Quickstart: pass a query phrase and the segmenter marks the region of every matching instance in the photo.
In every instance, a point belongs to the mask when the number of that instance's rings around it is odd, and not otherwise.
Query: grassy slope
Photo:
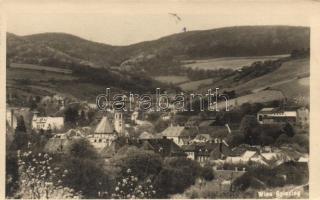
[[[235,87],[234,89],[241,92],[247,90],[251,91],[255,89],[261,89],[265,87],[271,86],[276,83],[279,82],[298,78],[300,76],[306,76],[310,73],[310,69],[309,65],[310,65],[309,59],[296,59],[298,60],[294,60],[287,62],[283,63],[283,65],[278,69],[273,72],[257,78],[249,81],[240,85]]]
[[[310,71],[309,64],[309,59],[297,59],[284,63],[280,68],[273,72],[257,78],[229,89],[235,89],[238,94],[245,91],[247,92],[249,91],[254,93],[246,95],[242,95],[235,99],[229,100],[229,106],[238,106],[244,103],[248,102],[252,103],[257,102],[263,103],[268,102],[275,100],[281,100],[285,98],[290,99],[294,99],[298,100],[302,104],[309,104],[310,87],[309,83],[309,79],[308,75]],[[220,103],[218,108],[224,108],[226,104]]]

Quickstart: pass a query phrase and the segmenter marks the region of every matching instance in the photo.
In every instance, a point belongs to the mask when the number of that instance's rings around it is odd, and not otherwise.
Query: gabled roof
[[[162,132],[162,135],[168,137],[179,137],[183,131],[184,129],[184,127],[182,126],[170,126]]]
[[[114,132],[114,130],[109,121],[107,117],[108,116],[103,116],[103,117],[97,126],[96,131],[95,129],[95,133],[102,134],[110,134]]]
[[[68,149],[70,145],[75,141],[72,139],[64,138],[66,139],[56,138],[54,137],[49,139],[44,148],[44,150],[45,152],[56,153],[56,152],[65,153]]]
[[[112,142],[111,146],[107,147],[101,151],[103,157],[111,157],[120,149],[126,146],[133,146],[146,150],[151,150],[165,157],[170,156],[185,156],[185,154],[179,146],[175,144],[172,140],[168,139],[135,139],[123,138],[121,137]]]
[[[242,156],[243,158],[248,159],[249,159],[254,156],[254,155],[258,152],[254,151],[247,150],[247,152],[246,150]]]
[[[195,128],[192,130],[198,134],[208,134],[213,138],[224,138],[228,136],[229,132],[228,133],[228,128],[225,126],[206,126],[208,127],[203,127]]]
[[[185,154],[180,147],[171,140],[169,139],[147,139],[148,143],[153,147],[155,152],[158,153],[163,156],[184,156]]]
[[[203,140],[210,141],[212,139],[210,135],[208,134],[199,134],[192,140]]]
[[[213,122],[216,122],[216,120],[206,120],[202,121],[199,125],[200,127],[204,127],[211,126],[215,123]]]
[[[155,137],[150,133],[146,131],[143,132],[139,135],[139,139],[150,139]]]
[[[217,143],[209,142],[211,143],[194,144],[184,145],[180,148],[182,148],[184,152],[192,152],[196,153],[197,156],[209,156],[213,159],[217,159],[221,157],[221,154],[225,155],[223,156],[227,156],[229,155],[231,151],[229,147],[222,143]]]

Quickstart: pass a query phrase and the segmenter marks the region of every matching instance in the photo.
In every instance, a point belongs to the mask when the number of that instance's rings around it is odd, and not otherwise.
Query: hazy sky
[[[39,1],[32,0],[27,3],[20,3],[25,1],[10,1],[5,4],[7,21],[7,31],[20,35],[24,35],[45,32],[63,32],[73,34],[94,41],[115,45],[125,45],[147,40],[153,40],[171,34],[181,32],[184,26],[189,30],[198,30],[211,29],[219,27],[245,25],[301,25],[308,26],[309,20],[304,8],[312,6],[308,4],[301,5],[298,1],[283,1],[284,3],[271,4],[261,0],[259,4],[253,2],[244,4],[237,1],[217,1],[209,3],[209,1],[199,1],[191,3],[187,1],[170,1],[154,3],[150,3],[150,1],[128,1],[124,4],[123,1],[93,1],[96,3],[86,3],[80,0],[76,1],[57,1],[53,4],[46,0],[40,1],[43,3],[34,3]],[[167,13],[176,13],[182,18],[179,22]],[[293,9],[298,7],[302,9]]]

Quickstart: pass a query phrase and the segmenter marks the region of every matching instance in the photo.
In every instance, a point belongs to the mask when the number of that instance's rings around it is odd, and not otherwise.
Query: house
[[[68,130],[65,134],[69,136],[70,137],[83,137],[83,138],[91,134],[91,128],[89,127],[76,127],[78,128]]]
[[[151,139],[155,137],[150,133],[146,131],[142,132],[139,136],[139,139]]]
[[[44,148],[44,152],[51,153],[66,153],[73,142],[78,139],[69,138],[64,134],[58,134],[53,137],[49,139]]]
[[[212,126],[215,124],[216,120],[214,119],[210,119],[208,120],[204,120],[200,122],[199,127],[203,127]]]
[[[202,134],[206,134],[210,135],[211,139],[211,140],[218,139],[223,139],[227,137],[230,133],[228,127],[226,126],[202,126],[204,127],[199,127],[189,128],[188,130],[196,135]]]
[[[201,118],[198,116],[194,116],[190,117],[187,121],[184,126],[187,128],[189,128],[198,127],[200,123]]]
[[[264,108],[260,110],[257,114],[257,119],[260,124],[276,124],[289,122],[294,123],[298,122],[297,121],[297,111],[295,110],[284,110],[280,108],[275,108],[272,107],[268,108]]]
[[[166,113],[161,114],[161,119],[165,121],[167,121],[171,119],[171,114],[166,112]]]
[[[162,138],[140,139],[133,139],[122,137],[120,137],[115,140],[114,140],[110,146],[106,146],[101,152],[101,156],[105,158],[110,158],[114,156],[120,149],[126,148],[132,146],[145,150],[154,152],[161,155],[163,157],[173,157],[186,156],[186,155],[180,147],[171,140],[166,138]]]
[[[252,161],[257,160],[258,154],[258,152],[257,151],[248,150],[244,151],[241,155],[237,156],[228,156],[225,161],[226,163],[233,164],[246,164],[250,161]],[[254,160],[251,160],[252,159]]]
[[[87,140],[88,138],[90,142],[96,149],[100,150],[106,147],[107,146],[111,145],[111,144],[118,136],[117,132],[114,129],[109,121],[107,116],[103,116],[101,120],[97,126],[93,134],[87,136]]]
[[[32,129],[37,130],[61,130],[64,126],[64,117],[39,117],[37,112],[35,112],[33,117],[32,120]]]
[[[182,126],[175,126],[171,124],[170,126],[165,129],[162,133],[162,136],[167,138],[168,139],[172,139],[177,145],[182,146],[184,143],[181,137],[180,137],[182,133],[185,128]]]
[[[308,163],[309,161],[309,155],[304,155],[300,157],[297,161],[298,162],[304,163]]]
[[[60,106],[64,106],[65,104],[65,99],[62,95],[56,94],[54,96],[53,94],[52,100],[54,103]]]
[[[216,142],[211,141],[211,142],[204,143],[200,143],[196,144],[196,143],[185,145],[182,146],[183,151],[187,154],[187,158],[198,161],[199,163],[203,163],[208,162],[214,160],[223,159],[229,155],[231,151],[229,147],[225,142],[221,141],[214,141]]]
[[[210,135],[211,134],[198,134],[194,139],[189,142],[192,143],[204,143],[212,141],[212,139]]]

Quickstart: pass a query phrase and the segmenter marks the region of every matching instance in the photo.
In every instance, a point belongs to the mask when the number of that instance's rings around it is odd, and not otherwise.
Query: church
[[[103,116],[96,128],[93,134],[89,135],[88,139],[93,146],[98,150],[102,150],[105,146],[110,146],[112,142],[122,135],[123,137],[125,133],[124,126],[123,114],[119,112],[115,112],[114,117],[113,124],[110,122],[107,115]]]

